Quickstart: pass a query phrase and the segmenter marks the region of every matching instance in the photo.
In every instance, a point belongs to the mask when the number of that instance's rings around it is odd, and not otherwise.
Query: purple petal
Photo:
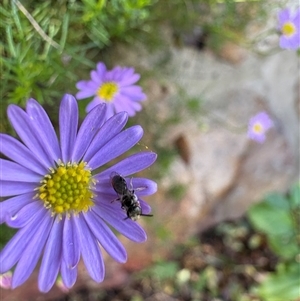
[[[0,178],[1,181],[24,182],[29,182],[36,183],[37,186],[42,179],[41,175],[37,174],[34,172],[20,165],[10,161],[5,160],[0,158],[0,165],[1,169]]]
[[[127,258],[126,250],[120,242],[115,235],[103,221],[92,211],[90,212],[84,215],[84,216],[89,227],[92,232],[97,239],[108,254],[117,261],[121,263],[126,262]]]
[[[86,90],[81,91],[77,92],[75,96],[77,100],[79,100],[91,97],[92,96],[95,94],[94,91]]]
[[[134,75],[135,69],[131,67],[123,67],[121,71],[120,72],[119,78],[118,78],[119,80],[123,79],[130,78]]]
[[[81,253],[85,265],[92,279],[98,283],[103,281],[104,277],[105,269],[103,260],[98,243],[94,236],[92,234],[81,214],[76,218],[74,218],[75,223],[78,237],[79,235]]]
[[[122,79],[118,82],[121,87],[123,87],[131,85],[135,83],[140,79],[140,75],[138,74],[133,74],[132,76],[128,77],[123,77],[123,79]]]
[[[140,103],[136,102],[131,102],[131,106],[133,107],[135,111],[141,111],[142,107],[142,105]]]
[[[259,143],[263,143],[264,142],[266,138],[265,134],[261,133],[259,134],[252,132],[250,133],[249,131],[248,136],[249,138]]]
[[[5,156],[19,164],[41,175],[45,175],[48,171],[46,168],[41,165],[37,159],[29,149],[24,145],[14,138],[8,135],[0,133],[0,141],[1,151]]]
[[[33,228],[34,235],[31,239],[25,246],[26,246],[14,271],[12,282],[12,287],[13,289],[22,284],[27,280],[33,271],[40,257],[42,252],[48,236],[51,228],[51,223],[53,223],[53,219],[48,216],[46,217],[45,215],[40,225],[36,228],[35,232]]]
[[[104,103],[105,102],[101,101],[98,97],[95,97],[86,107],[86,111],[87,113],[94,109],[97,106]]]
[[[89,147],[83,158],[83,161],[88,162],[89,162],[92,157],[109,141],[119,133],[124,127],[128,119],[127,113],[123,112],[118,114],[117,114],[104,123],[104,124],[94,138]]]
[[[76,83],[76,88],[82,90],[86,90],[90,82],[90,81],[83,80]]]
[[[93,93],[93,94],[89,96],[89,97],[96,94],[97,89],[98,91],[99,86],[100,85],[92,81],[79,81],[76,85],[77,88],[82,90],[84,90],[80,92],[88,91]]]
[[[77,83],[76,86],[80,91],[77,92],[76,97],[78,100],[88,98],[96,94],[96,92],[99,86],[95,83],[91,81],[81,81]]]
[[[62,251],[64,261],[68,269],[72,269],[77,266],[78,263],[80,259],[80,246],[77,235],[74,222],[73,219],[78,217],[73,217],[71,218],[65,218],[64,224],[63,235],[63,240]]]
[[[89,147],[92,140],[99,130],[105,121],[104,117],[106,113],[106,104],[101,104],[96,107],[91,111],[87,115],[82,124],[78,133],[73,151],[72,157],[72,161],[79,162],[82,157],[86,151]]]
[[[112,183],[111,179],[113,173],[114,174],[117,172],[112,172],[109,177],[104,178],[99,182],[97,182],[95,187],[96,188],[92,189],[98,193],[98,192],[114,195],[117,193],[113,190]]]
[[[38,137],[37,131],[30,119],[30,118],[22,109],[17,106],[13,105],[9,105],[7,112],[9,119],[15,130],[24,143],[33,153],[38,160],[42,163],[44,167],[49,168],[53,163],[48,159],[50,159],[47,155]]]
[[[91,159],[88,163],[91,168],[95,169],[101,166],[122,154],[134,146],[141,138],[143,134],[143,129],[138,125],[127,129],[123,131],[117,135],[111,140],[104,145]]]
[[[141,111],[142,107],[140,103],[132,102],[130,103],[132,104],[130,104],[133,109],[134,109],[135,113],[139,111]]]
[[[96,68],[98,75],[99,73],[99,77],[103,77],[107,70],[107,69],[104,63],[100,62],[96,65],[98,66]]]
[[[65,163],[70,161],[72,150],[74,146],[76,139],[77,130],[78,124],[78,107],[75,98],[71,95],[66,94],[63,98],[61,102],[59,114],[60,139],[62,155],[62,159]]]
[[[300,8],[298,8],[298,9],[293,17],[293,22],[297,29],[297,32],[299,33],[300,26]],[[299,34],[298,35],[298,39],[299,38]]]
[[[123,77],[123,69],[125,69],[120,66],[117,66],[113,68],[110,72],[114,81],[114,82],[119,83],[119,82]]]
[[[280,38],[280,43],[279,43],[281,48],[283,49],[287,49],[296,50],[300,47],[300,41],[299,34],[297,34],[292,37],[287,37],[283,35]]]
[[[47,216],[48,212],[44,211],[45,212],[39,212],[36,214],[34,214],[34,219],[23,228],[20,229],[5,246],[0,253],[0,274],[6,272],[12,268],[20,258],[24,252],[25,249],[32,239],[40,226],[41,222],[46,220],[50,220],[50,215]]]
[[[149,204],[144,201],[140,199],[139,200],[142,210],[142,214],[147,214],[151,213],[152,209],[151,210],[151,206],[147,205]]]
[[[33,213],[37,214],[42,211],[46,210],[43,205],[41,201],[36,201],[29,203],[26,205],[15,214],[11,216],[6,218],[6,221],[7,225],[13,228],[21,228],[23,227],[31,221],[35,216]]]
[[[108,203],[117,203],[119,204],[117,208],[116,206],[116,213],[115,211],[116,217],[117,218],[126,218],[126,215],[124,210],[121,210],[121,204],[119,200],[117,200],[118,194],[117,196],[116,192],[97,192],[96,194],[96,198],[94,198],[95,205],[103,202]]]
[[[30,192],[32,193],[22,194],[18,196],[14,197],[13,197],[7,200],[0,202],[0,224],[4,223],[7,219],[11,218],[14,215],[25,206],[30,203],[35,201],[34,200],[35,192]]]
[[[123,87],[122,86],[121,93],[121,94],[129,97],[130,98],[134,98],[132,99],[138,100],[140,96],[141,95],[145,96],[146,95],[142,92],[142,88],[140,86],[134,85],[133,86]]]
[[[119,71],[118,70],[117,68],[119,67],[117,67],[112,70],[106,72],[103,78],[104,81],[107,82],[116,82],[115,78],[119,75],[115,73]]]
[[[59,271],[61,259],[62,251],[62,241],[63,227],[63,223],[60,219],[60,217],[56,217],[56,219],[54,222],[49,236],[47,242],[42,260],[38,278],[38,284],[40,292],[47,292],[51,289],[55,282]]]
[[[59,146],[58,139],[52,124],[48,116],[42,106],[38,102],[33,99],[29,99],[26,106],[26,110],[31,120],[35,125],[36,130],[39,135],[39,139],[41,140],[44,147],[48,155],[52,160],[56,162],[61,156],[61,152]]]
[[[139,152],[128,157],[114,165],[102,172],[94,176],[96,180],[100,181],[103,179],[107,179],[113,171],[117,172],[123,176],[124,177],[129,176],[142,170],[148,167],[154,163],[157,157],[156,153],[150,152]]]
[[[113,103],[108,103],[107,105],[106,120],[107,120],[113,116],[115,115],[115,111]]]
[[[131,240],[137,242],[142,242],[146,241],[147,237],[146,233],[140,225],[130,219],[123,219],[126,217],[125,213],[121,216],[116,215],[116,212],[120,212],[121,208],[120,202],[116,202],[110,203],[109,201],[106,205],[104,202],[98,202],[97,205],[92,208],[92,212],[93,211],[119,232],[126,237]]]
[[[135,111],[130,104],[131,100],[126,97],[122,96],[118,96],[117,100],[114,102],[114,106],[117,113],[118,112],[126,111],[130,117],[134,116],[135,115]]]
[[[70,288],[75,284],[77,277],[77,268],[71,268],[66,264],[64,260],[62,260],[61,265],[61,274],[64,285],[68,288]]]
[[[134,189],[136,194],[139,196],[151,195],[157,192],[157,183],[149,179],[143,178],[132,178],[132,183],[133,189]]]
[[[290,11],[289,9],[285,9],[281,11],[280,11],[278,15],[279,22],[281,26],[287,21],[290,20]]]
[[[103,78],[104,77],[100,75],[102,74],[98,74],[97,71],[93,70],[92,70],[90,74],[91,78],[94,83],[100,84],[102,82]]]
[[[21,194],[33,192],[37,187],[37,183],[31,183],[7,181],[0,181],[0,197],[4,197],[20,195]]]

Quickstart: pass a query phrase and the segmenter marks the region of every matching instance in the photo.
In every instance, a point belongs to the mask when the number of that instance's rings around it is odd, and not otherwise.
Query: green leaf
[[[300,207],[300,182],[296,183],[291,189],[290,194],[290,199],[292,207],[293,208],[295,208]]]
[[[264,282],[258,287],[257,292],[258,296],[260,297],[265,301],[294,301],[299,300],[300,292],[300,279],[299,275],[300,271],[300,266],[297,262],[288,268],[280,271],[275,274],[270,274]]]
[[[151,271],[152,275],[156,277],[160,280],[173,279],[175,275],[179,268],[178,263],[176,262],[159,262],[161,263],[157,263],[153,268],[152,266]]]
[[[253,226],[260,231],[264,232],[267,235],[273,235],[278,236],[289,233],[294,232],[292,219],[291,214],[287,209],[285,205],[279,205],[278,202],[280,198],[276,198],[272,197],[263,202],[256,204],[249,209],[248,215]]]
[[[288,199],[286,198],[281,194],[277,193],[272,193],[274,194],[270,194],[265,198],[265,202],[274,207],[289,211],[290,209],[290,205]]]
[[[272,194],[266,198],[263,202],[256,204],[249,209],[248,216],[250,221],[256,230],[263,232],[267,237],[270,248],[278,255],[286,259],[291,259],[298,254],[298,247],[296,235],[297,235],[297,225],[295,224],[291,205],[289,201],[281,195],[277,194]]]
[[[268,239],[269,244],[271,249],[279,256],[283,257],[285,259],[293,259],[299,252],[299,248],[295,235],[292,234],[294,233],[290,233],[290,235],[285,235],[280,237],[276,236],[269,236]]]

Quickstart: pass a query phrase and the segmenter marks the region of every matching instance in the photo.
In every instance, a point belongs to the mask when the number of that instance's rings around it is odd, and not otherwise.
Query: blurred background
[[[65,93],[77,94],[76,82],[89,78],[90,71],[101,61],[111,68],[117,65],[134,67],[141,76],[140,84],[148,97],[141,112],[129,120],[129,125],[141,124],[145,135],[134,151],[152,150],[158,154],[157,162],[142,174],[158,182],[158,192],[145,200],[152,206],[154,218],[142,218],[138,221],[146,230],[149,240],[141,245],[120,237],[128,252],[128,262],[122,265],[115,262],[105,254],[106,276],[103,283],[97,284],[91,280],[83,266],[79,265],[78,281],[69,292],[58,283],[48,294],[38,292],[36,271],[23,286],[13,290],[0,288],[1,301],[37,300],[62,301],[126,300],[130,301],[155,300],[160,301],[300,301],[300,239],[299,132],[300,96],[299,51],[279,49],[278,12],[283,9],[299,7],[299,1],[185,0],[74,0],[14,1],[2,0],[0,9],[1,94],[0,111],[0,131],[14,135],[6,115],[7,106],[12,103],[23,106],[28,98],[33,97],[45,107],[53,123],[57,129],[59,103]],[[247,138],[248,121],[261,110],[267,112],[274,124],[263,145]],[[0,227],[1,249],[14,233],[4,225]],[[90,99],[79,101],[81,118]]]

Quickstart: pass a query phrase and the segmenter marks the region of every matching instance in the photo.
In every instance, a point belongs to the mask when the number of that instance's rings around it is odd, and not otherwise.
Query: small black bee
[[[128,189],[128,187],[126,181],[122,176],[115,172],[114,171],[111,175],[111,183],[113,188],[118,195],[118,196],[117,200],[121,202],[121,208],[126,211],[127,215],[127,219],[129,218],[135,221],[141,216],[154,216],[152,215],[142,214],[142,209],[138,200],[138,198],[135,193],[133,189]]]

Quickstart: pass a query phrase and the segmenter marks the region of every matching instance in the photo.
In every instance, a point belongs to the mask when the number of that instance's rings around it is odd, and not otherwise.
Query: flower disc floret
[[[43,180],[41,185],[38,189],[38,196],[44,203],[46,208],[51,210],[53,214],[71,213],[72,212],[78,213],[82,211],[87,212],[90,207],[93,206],[92,198],[94,193],[90,192],[94,185],[92,178],[91,170],[86,168],[86,163],[82,162],[80,163],[69,163],[66,165],[62,163],[56,168],[51,169],[51,173],[46,175]]]
[[[296,31],[296,29],[295,25],[291,22],[286,22],[282,27],[282,31],[283,35],[288,36],[288,37],[294,35],[294,34]]]
[[[261,123],[258,122],[254,124],[253,127],[253,131],[258,134],[259,134],[263,132],[263,125],[262,127]]]
[[[106,82],[101,85],[97,92],[97,94],[99,97],[107,102],[108,102],[112,101],[115,95],[118,91],[118,87],[116,83],[112,82]]]

